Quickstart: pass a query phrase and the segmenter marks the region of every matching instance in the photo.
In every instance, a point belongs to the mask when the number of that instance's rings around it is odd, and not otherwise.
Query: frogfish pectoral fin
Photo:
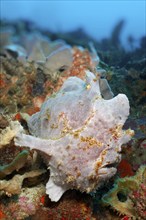
[[[49,196],[50,199],[52,199],[50,200],[55,202],[59,201],[59,200],[64,193],[64,192],[68,190],[66,187],[61,186],[57,185],[53,182],[52,178],[51,176],[46,186],[46,192]]]
[[[33,149],[41,151],[45,153],[50,156],[52,156],[51,149],[51,145],[52,141],[46,140],[39,138],[29,135],[23,134],[24,133],[21,133],[17,134],[14,140],[16,146],[21,146],[30,147],[28,148]]]

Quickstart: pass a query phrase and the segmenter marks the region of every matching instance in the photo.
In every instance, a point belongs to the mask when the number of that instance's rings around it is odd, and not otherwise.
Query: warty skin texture
[[[97,189],[102,184],[113,176],[117,170],[114,166],[120,161],[121,155],[121,145],[129,141],[134,132],[129,129],[124,131],[122,128],[129,114],[129,102],[125,94],[120,94],[109,100],[103,99],[100,92],[99,82],[99,78],[96,78],[94,74],[86,70],[86,80],[84,81],[76,77],[71,77],[67,79],[59,92],[47,100],[42,106],[40,112],[37,113],[31,116],[28,122],[28,125],[31,135],[26,135],[21,132],[16,135],[15,144],[21,146],[26,146],[32,149],[40,150],[50,156],[49,162],[50,177],[46,187],[46,192],[52,201],[58,201],[64,192],[69,189],[76,189],[88,193]]]

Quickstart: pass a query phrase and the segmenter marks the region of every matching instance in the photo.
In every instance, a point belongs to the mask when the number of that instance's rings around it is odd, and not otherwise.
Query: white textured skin
[[[91,72],[87,71],[86,74],[86,82],[76,77],[70,77],[64,84],[59,92],[54,97],[50,97],[42,106],[40,112],[33,115],[28,122],[30,132],[33,136],[20,133],[16,136],[15,143],[20,146],[27,146],[33,149],[38,149],[50,155],[49,167],[50,171],[50,178],[46,186],[46,191],[52,201],[58,201],[64,192],[69,189],[78,189],[81,191],[90,192],[98,188],[103,183],[114,175],[116,171],[114,164],[119,162],[121,157],[120,154],[122,144],[128,142],[131,138],[132,134],[131,130],[124,131],[122,128],[129,114],[129,102],[125,94],[120,94],[109,100],[105,100],[101,97],[99,85],[99,81]]]

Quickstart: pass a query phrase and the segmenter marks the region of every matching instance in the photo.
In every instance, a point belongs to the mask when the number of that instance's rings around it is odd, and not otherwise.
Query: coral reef
[[[94,220],[96,219],[93,214],[92,211],[92,199],[91,197],[84,194],[84,198],[82,195],[83,194],[78,193],[75,191],[70,191],[64,195],[62,200],[60,202],[51,205],[47,198],[44,199],[45,201],[45,207],[41,206],[43,207],[39,209],[33,217],[32,215],[32,220],[42,219],[45,220],[53,220],[55,219],[60,220],[64,219],[67,220],[74,220],[74,219],[78,220],[82,219],[83,220],[88,220],[86,219]],[[50,204],[50,206],[47,208],[46,206],[49,206],[46,204]]]
[[[33,136],[22,134],[22,127],[16,136],[15,141],[15,145],[31,147],[29,149],[37,149],[44,152],[50,156],[49,166],[50,172],[50,179],[46,186],[46,191],[52,201],[58,201],[62,195],[66,190],[74,188],[84,192],[90,192],[96,189],[108,179],[116,173],[116,168],[114,167],[114,163],[118,163],[120,160],[121,145],[129,141],[133,135],[133,131],[129,129],[124,131],[122,128],[129,114],[129,103],[127,98],[124,94],[120,94],[112,99],[108,100],[104,100],[101,95],[99,84],[99,76],[97,79],[94,74],[86,70],[86,80],[85,82],[76,77],[71,77],[66,80],[61,89],[55,96],[49,98],[42,106],[40,112],[31,116],[28,122],[29,131]]]
[[[15,129],[19,126],[17,124],[19,123],[16,121],[14,122],[9,124],[9,126],[8,126],[4,129],[2,131],[0,135],[0,148],[1,148],[6,145],[8,145],[11,141],[16,135],[16,133],[18,133],[17,129]],[[20,130],[20,127],[19,128]]]
[[[133,176],[134,174],[134,170],[133,172],[132,165],[128,162],[129,161],[123,158],[117,167],[118,173],[118,175],[122,178],[126,176]]]
[[[10,163],[6,165],[0,166],[0,179],[4,178],[5,176],[11,174],[14,170],[18,170],[17,171],[24,166],[25,162],[26,163],[29,152],[26,150],[24,150],[18,154],[11,163]]]
[[[146,150],[145,152],[146,144],[146,139],[140,138],[142,139],[134,139],[130,142],[126,145],[128,146],[123,147],[122,155],[123,159],[123,164],[119,164],[118,169],[120,177],[129,176],[135,175],[134,174],[141,165],[146,165]]]
[[[70,220],[92,219],[109,220],[121,220],[120,213],[115,210],[101,204],[101,197],[111,189],[117,177],[133,178],[137,170],[141,165],[146,163],[145,149],[146,145],[146,121],[145,94],[146,68],[145,64],[146,50],[146,36],[141,37],[139,47],[134,47],[136,42],[133,35],[128,37],[129,51],[125,50],[120,41],[120,35],[125,22],[119,21],[111,33],[110,37],[97,42],[81,29],[68,33],[60,33],[56,34],[46,30],[41,30],[34,24],[28,21],[21,21],[10,22],[6,21],[0,21],[1,28],[0,36],[0,64],[1,62],[0,74],[0,171],[2,182],[7,184],[17,177],[21,179],[25,173],[42,170],[46,169],[46,172],[35,177],[24,178],[20,184],[19,193],[16,195],[14,191],[6,194],[6,190],[1,190],[0,195],[0,219],[5,220],[15,219]],[[11,122],[17,120],[24,127],[26,134],[30,134],[28,128],[27,121],[29,121],[28,116],[40,111],[41,105],[49,96],[56,97],[54,92],[58,92],[68,77],[76,76],[83,80],[87,69],[92,72],[99,78],[99,84],[101,95],[103,99],[109,100],[119,93],[124,93],[128,97],[130,104],[130,114],[129,118],[125,123],[123,129],[131,128],[135,133],[134,137],[128,144],[124,144],[121,149],[122,160],[117,167],[116,164],[107,165],[109,169],[111,166],[117,168],[117,173],[95,192],[88,194],[73,190],[68,190],[58,202],[53,203],[45,193],[45,185],[49,178],[49,169],[47,172],[47,167],[51,157],[46,154],[35,150],[30,151],[25,147],[16,147],[13,139],[15,135],[21,127],[19,123]],[[125,205],[124,210],[128,210],[126,200],[126,196],[131,202],[135,217],[129,217],[126,213],[122,220],[135,219],[145,219],[145,182],[138,184],[139,188],[129,190],[125,197],[124,193],[118,193],[119,209]],[[108,86],[107,79],[112,89]],[[13,124],[18,125],[13,127]]]
[[[13,177],[12,179],[8,180],[0,180],[0,187],[1,193],[2,193],[6,192],[5,193],[10,196],[14,194],[19,194],[21,191],[22,186],[24,179],[28,178],[32,178],[40,175],[44,173],[46,171],[44,170],[34,170],[32,171],[26,172],[22,175],[18,174]]]
[[[110,74],[109,82],[112,90],[114,94],[122,93],[126,94],[130,102],[131,106],[131,117],[135,119],[142,119],[142,121],[145,120],[146,110],[145,100],[146,94],[146,87],[145,89],[146,82],[146,78],[144,78],[144,75],[142,71],[136,70],[132,68],[131,68],[128,70],[124,67],[120,69],[115,69],[114,67],[112,74]],[[146,124],[146,122],[143,122],[143,124]],[[131,89],[129,89],[129,84],[130,86]],[[126,85],[124,86],[119,86],[121,85]]]
[[[5,45],[1,48],[1,52],[4,56],[0,56],[1,61],[0,86],[1,84],[0,105],[0,111],[6,113],[16,113],[19,111],[26,112],[30,115],[40,110],[41,105],[44,101],[46,97],[58,91],[63,84],[64,81],[70,76],[77,76],[84,79],[84,71],[88,69],[96,73],[96,67],[99,62],[99,58],[92,44],[90,44],[91,52],[81,47],[72,47],[67,44],[61,40],[51,41],[42,35],[38,34],[31,34],[29,35],[23,35],[17,39],[18,45],[13,43],[13,39],[11,35],[11,44]],[[105,98],[114,97],[107,83],[106,79],[101,79],[101,92]],[[11,95],[13,95],[13,101],[10,99]]]
[[[125,215],[126,215],[135,219],[144,219],[146,208],[145,200],[146,190],[146,166],[141,166],[138,170],[135,176],[131,177],[119,178],[115,183],[113,189],[111,189],[108,193],[103,196],[102,200],[105,205],[110,205],[113,209],[117,210],[120,214]]]
[[[139,219],[145,219],[146,213],[146,206],[145,202],[146,194],[146,181],[144,180],[145,181],[138,186],[140,187],[135,190],[129,193],[129,200],[130,198],[133,204],[134,209],[136,214],[135,217],[137,217]],[[143,177],[146,178],[146,175]]]
[[[38,209],[39,208],[41,207],[41,199],[43,195],[44,197],[45,192],[45,188],[41,183],[40,185],[30,188],[25,188],[21,189],[19,195],[14,195],[10,197],[2,196],[1,199],[0,206],[1,214],[0,219],[4,220],[8,219],[7,220],[15,219],[16,220],[25,219],[31,215],[34,215]]]

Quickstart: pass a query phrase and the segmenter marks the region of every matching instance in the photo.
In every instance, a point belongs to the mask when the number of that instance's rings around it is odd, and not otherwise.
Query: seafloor
[[[111,220],[121,219],[125,220],[132,219],[142,220],[146,219],[146,205],[145,201],[146,193],[146,93],[146,36],[142,37],[138,48],[134,48],[134,38],[129,38],[130,51],[126,51],[122,46],[120,40],[120,30],[116,26],[112,33],[110,38],[97,42],[89,36],[81,29],[68,33],[60,33],[56,34],[49,31],[40,29],[30,22],[23,21],[15,22],[1,21],[0,61],[1,66],[0,73],[0,220],[35,220],[39,219],[44,220]],[[75,190],[70,190],[66,192],[58,202],[51,202],[49,198],[45,193],[45,185],[49,177],[49,171],[46,164],[45,156],[35,151],[29,151],[26,147],[20,148],[14,145],[14,134],[11,125],[11,121],[19,121],[28,133],[27,123],[25,119],[25,113],[31,115],[39,111],[42,104],[46,98],[59,90],[65,80],[70,76],[75,76],[83,78],[85,69],[94,70],[95,68],[91,62],[90,52],[95,52],[95,49],[100,59],[97,70],[102,74],[102,78],[106,78],[112,91],[115,95],[122,93],[126,94],[130,103],[130,115],[124,127],[125,129],[130,128],[134,130],[135,134],[130,142],[122,146],[122,157],[121,161],[117,167],[117,174],[95,192],[88,195]],[[63,58],[69,66],[64,65],[57,52],[56,52],[62,43],[59,39],[63,40],[70,45],[73,51],[73,59],[69,57],[70,55],[63,54]],[[55,51],[57,58],[48,61],[50,72],[46,71],[45,58],[45,53],[49,52]],[[49,47],[45,46],[48,39],[49,41]],[[79,50],[80,45],[85,49]],[[26,50],[29,55],[25,56]]]

